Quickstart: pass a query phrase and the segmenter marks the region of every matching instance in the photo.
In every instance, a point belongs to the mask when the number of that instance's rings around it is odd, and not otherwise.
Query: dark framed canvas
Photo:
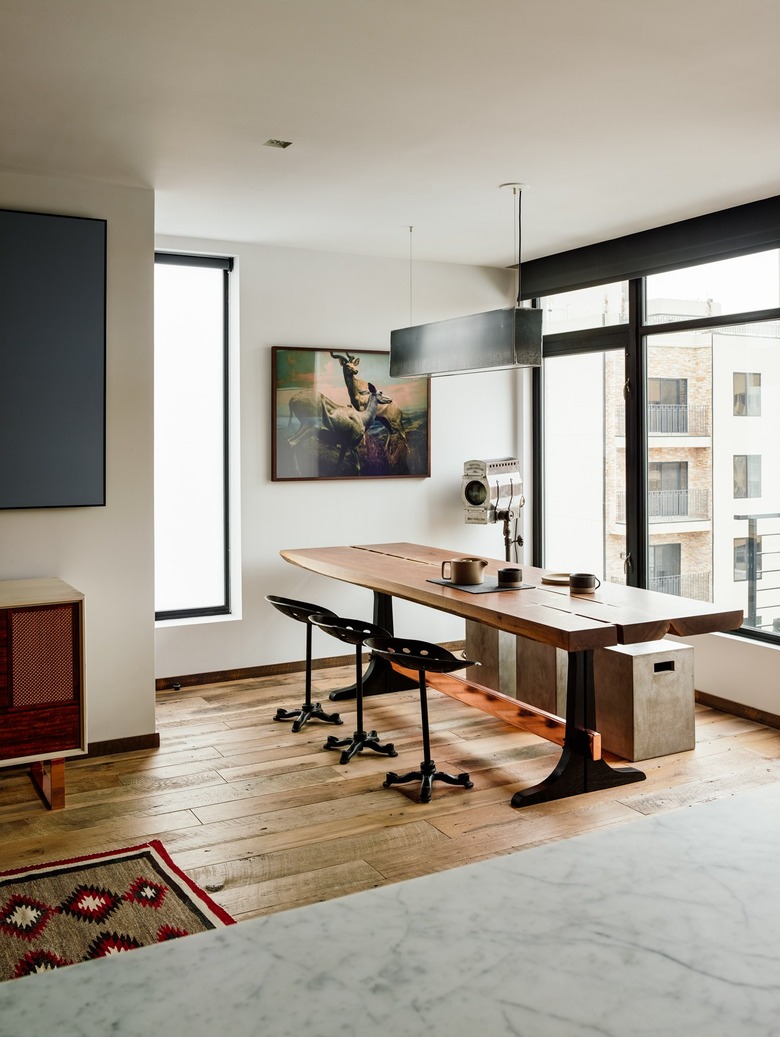
[[[0,457],[0,509],[105,506],[106,220],[11,210],[0,210]]]
[[[273,415],[272,480],[429,477],[430,473],[430,381],[429,377],[391,378],[389,374],[389,352],[276,346],[272,348],[272,411]]]

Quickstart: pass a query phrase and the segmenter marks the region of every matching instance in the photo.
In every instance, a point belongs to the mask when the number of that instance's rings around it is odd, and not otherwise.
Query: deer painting
[[[367,387],[360,395],[367,397],[364,409],[338,405],[321,393],[311,390],[303,390],[295,394],[289,401],[290,418],[288,425],[296,418],[300,426],[288,438],[289,444],[294,447],[316,435],[320,441],[340,449],[336,469],[340,469],[347,453],[351,456],[357,475],[362,470],[358,449],[364,440],[367,428],[375,418],[380,406],[389,404],[393,401],[371,383],[367,383]]]
[[[358,368],[360,363],[360,357],[349,353],[343,354],[330,351],[330,356],[340,362],[345,383],[352,406],[359,411],[365,409],[368,403],[367,382],[357,377]],[[380,405],[377,411],[375,420],[384,425],[390,435],[397,435],[406,440],[406,432],[404,426],[404,417],[402,409],[391,400],[387,403]]]

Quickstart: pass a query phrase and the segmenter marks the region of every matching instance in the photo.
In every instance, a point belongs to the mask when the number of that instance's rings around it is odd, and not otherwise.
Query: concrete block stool
[[[594,679],[596,706],[596,727],[601,734],[603,748],[631,762],[690,750],[695,747],[695,700],[692,646],[664,640],[604,648],[594,651]]]

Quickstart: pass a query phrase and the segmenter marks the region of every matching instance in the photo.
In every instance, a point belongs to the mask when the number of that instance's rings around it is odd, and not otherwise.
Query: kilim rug
[[[175,865],[159,841],[154,840],[139,846],[0,873],[0,981],[42,972],[235,923],[233,919]]]

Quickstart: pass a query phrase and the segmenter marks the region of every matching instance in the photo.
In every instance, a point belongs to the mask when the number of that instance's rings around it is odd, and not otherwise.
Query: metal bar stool
[[[449,672],[469,666],[478,665],[475,661],[459,658],[436,644],[392,637],[373,637],[366,640],[366,647],[378,655],[418,671],[419,677],[421,718],[424,754],[419,770],[400,775],[394,772],[387,773],[383,787],[417,780],[421,782],[419,801],[426,804],[431,798],[433,781],[439,781],[468,788],[474,787],[467,772],[456,776],[439,771],[431,758],[426,683],[426,671],[437,672]]]
[[[311,616],[311,622],[338,639],[355,647],[356,699],[356,730],[351,738],[340,739],[329,735],[323,749],[343,749],[340,759],[340,764],[347,764],[353,756],[361,752],[366,748],[380,754],[395,757],[397,753],[392,743],[380,744],[376,730],[368,732],[364,729],[363,710],[363,684],[362,657],[363,645],[368,637],[389,637],[388,631],[376,624],[366,621],[324,614]]]
[[[338,713],[329,714],[324,712],[319,702],[313,704],[311,696],[312,670],[312,624],[311,619],[313,615],[338,617],[329,610],[314,604],[268,594],[265,599],[284,615],[306,625],[305,694],[305,700],[299,709],[287,710],[279,707],[273,719],[277,721],[293,720],[291,731],[298,733],[310,719],[318,719],[327,723],[342,724],[342,719]]]

